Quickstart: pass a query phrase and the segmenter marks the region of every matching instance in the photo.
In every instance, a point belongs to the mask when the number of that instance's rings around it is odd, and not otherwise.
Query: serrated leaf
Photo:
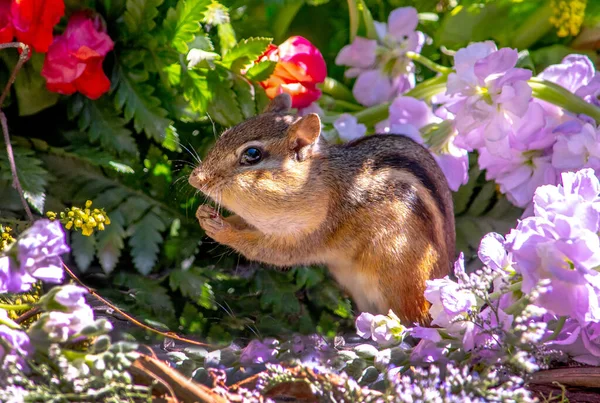
[[[116,65],[113,79],[117,86],[115,94],[115,105],[117,109],[124,111],[124,116],[127,121],[133,119],[136,132],[144,131],[148,137],[162,143],[166,136],[166,131],[171,122],[166,117],[168,114],[166,110],[161,107],[161,103],[159,99],[153,96],[154,88],[146,83],[149,75],[145,72],[126,72],[122,66]]]
[[[254,95],[255,92],[252,84],[242,77],[237,75],[233,77],[233,88],[232,88],[236,95],[240,109],[245,120],[255,115],[256,109]]]
[[[137,35],[150,33],[156,26],[154,19],[158,16],[159,12],[158,8],[163,2],[163,0],[127,0],[126,5],[126,9],[123,15],[123,19],[127,28],[128,32],[134,36]]]
[[[98,232],[96,245],[97,255],[101,266],[105,273],[109,274],[113,271],[120,257],[124,244],[125,231],[123,227],[124,225],[124,218],[119,211],[114,211],[108,214],[112,224],[106,226],[106,230]]]
[[[80,129],[87,132],[92,143],[99,143],[106,149],[114,151],[120,154],[126,153],[133,154],[137,153],[137,146],[133,138],[131,131],[125,127],[127,121],[117,114],[117,113],[106,95],[95,101],[90,100],[81,96],[74,96],[74,102],[82,102],[83,104],[79,115],[78,124]]]
[[[222,62],[224,66],[235,72],[239,72],[244,66],[254,61],[267,49],[268,45],[272,42],[272,38],[260,38],[249,38],[239,42],[223,56]]]
[[[173,303],[167,293],[167,289],[158,285],[155,281],[136,275],[128,274],[121,272],[115,278],[115,284],[128,287],[130,290],[129,295],[135,299],[137,305],[141,308],[149,310],[155,314],[159,319],[166,318],[173,318],[175,313]]]
[[[167,127],[165,140],[163,141],[162,146],[171,151],[176,151],[180,150],[179,145],[179,137],[178,133],[176,129],[173,125],[169,125],[171,126]]]
[[[70,146],[63,149],[66,155],[74,156],[83,159],[87,162],[95,166],[108,168],[122,174],[131,174],[135,172],[132,167],[122,162],[115,160],[114,156],[110,154],[98,147],[91,147],[88,145],[76,141],[72,141]],[[65,136],[70,136],[66,132]]]
[[[209,104],[213,98],[213,94],[211,90],[210,91],[207,77],[199,72],[193,71],[189,71],[184,76],[184,82],[183,86],[184,90],[184,98],[191,103],[190,105],[194,111],[202,114],[206,113]]]
[[[249,68],[245,75],[249,79],[255,81],[263,81],[268,79],[272,74],[275,68],[277,63],[269,60],[265,60],[256,64]]]
[[[183,296],[194,299],[200,298],[202,295],[202,289],[206,281],[204,277],[191,270],[174,270],[169,275],[169,285],[172,291],[179,290]]]
[[[24,191],[24,195],[29,204],[41,214],[44,210],[45,194],[49,176],[47,171],[42,165],[42,161],[35,157],[35,153],[31,150],[19,147],[14,147],[13,150],[15,163],[19,180]],[[8,158],[5,152],[0,152],[0,178],[12,183],[12,175]]]
[[[161,232],[165,230],[165,226],[155,210],[150,210],[138,222],[129,227],[128,231],[131,235],[129,242],[134,265],[141,274],[146,275],[150,273],[157,261],[159,250],[159,245],[163,242],[163,238]]]
[[[232,90],[233,82],[226,78],[219,76],[214,70],[207,73],[208,85],[213,94],[213,100],[208,105],[208,112],[215,121],[224,126],[232,126],[241,122],[243,118],[235,92]]]
[[[205,12],[211,0],[180,0],[177,4],[176,8],[171,8],[167,11],[167,15],[163,23],[163,29],[168,42],[179,52],[184,54],[188,52],[188,47],[187,43],[193,40],[195,35],[200,31],[200,21],[203,20]]]
[[[272,309],[275,314],[294,314],[298,313],[300,309],[300,305],[295,293],[297,290],[297,286],[282,277],[276,278],[280,274],[267,271],[260,271],[255,278],[257,290],[261,292],[260,303],[261,309]]]
[[[229,23],[225,23],[217,26],[217,30],[221,49],[221,54],[225,54],[236,45],[236,40],[235,33],[231,24]]]
[[[202,68],[215,68],[214,60],[220,59],[220,55],[214,52],[211,52],[200,49],[191,49],[188,53],[186,59],[188,62],[188,68],[191,69],[195,67]]]
[[[85,236],[80,232],[71,232],[71,241],[72,253],[80,271],[86,272],[94,258],[96,250],[96,234],[94,233],[89,236]]]

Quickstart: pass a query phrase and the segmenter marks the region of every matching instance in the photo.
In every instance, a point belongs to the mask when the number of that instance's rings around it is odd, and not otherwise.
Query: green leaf
[[[42,77],[41,72],[44,60],[44,55],[40,53],[34,52],[28,62],[24,64],[22,68],[17,75],[14,85],[20,116],[27,116],[32,115],[53,105],[58,101],[60,94],[48,91],[46,88],[46,80]],[[15,57],[15,64],[17,58]]]
[[[226,22],[225,24],[221,24],[217,26],[217,30],[219,38],[221,53],[224,54],[226,53],[236,45],[235,33],[231,24]]]
[[[150,273],[157,261],[159,250],[159,245],[163,242],[163,238],[161,232],[165,230],[165,226],[158,214],[160,213],[155,209],[149,211],[136,223],[130,226],[128,231],[131,235],[129,242],[133,259],[134,265],[140,273],[146,275]]]
[[[191,103],[190,105],[194,111],[202,114],[207,112],[208,106],[213,98],[213,94],[209,87],[208,81],[206,76],[196,71],[188,71],[184,76],[184,82],[183,86],[184,90],[184,98]]]
[[[256,81],[263,81],[269,78],[272,74],[275,68],[277,63],[269,60],[265,60],[254,65],[246,71],[246,77],[251,80]]]
[[[167,40],[180,53],[187,53],[188,49],[187,43],[193,40],[195,35],[201,30],[200,21],[203,20],[205,12],[211,0],[179,0],[177,4],[176,8],[171,8],[167,11],[167,15],[163,23],[163,29],[166,35]]]
[[[220,59],[220,55],[216,53],[194,48],[189,51],[186,60],[188,60],[188,68],[190,69],[195,67],[202,68],[214,68],[214,61]]]
[[[300,310],[300,305],[296,296],[297,286],[286,280],[281,274],[268,271],[260,271],[256,277],[256,287],[261,293],[260,301],[261,309],[270,309],[277,314],[297,314]]]
[[[250,38],[243,40],[238,43],[224,55],[222,61],[223,65],[238,73],[244,66],[254,61],[267,49],[268,45],[272,42],[272,38],[260,38]]]
[[[98,232],[96,245],[97,255],[101,266],[105,273],[109,274],[113,271],[121,255],[121,252],[124,246],[125,231],[123,227],[125,221],[122,215],[119,211],[115,211],[108,214],[112,224],[106,226],[106,230]]]
[[[261,114],[268,104],[269,104],[270,100],[266,94],[265,90],[263,89],[261,85],[257,83],[253,83],[255,96],[256,110],[257,114]]]
[[[161,107],[161,102],[157,97],[153,96],[154,88],[146,83],[148,79],[148,72],[125,72],[123,66],[117,65],[113,77],[113,84],[117,86],[115,94],[115,105],[118,110],[123,110],[126,121],[133,119],[136,132],[144,131],[149,138],[152,138],[161,143],[165,140],[167,128],[171,123],[167,117],[167,111]]]
[[[169,275],[169,285],[172,291],[180,290],[181,294],[196,301],[202,306],[208,309],[214,309],[214,295],[212,289],[203,276],[191,269],[189,270],[174,270]]]
[[[123,19],[129,33],[133,36],[150,33],[156,26],[154,19],[158,16],[159,12],[158,8],[163,2],[163,0],[127,0],[126,5],[126,9],[123,15]]]
[[[321,283],[324,279],[324,274],[322,269],[317,267],[302,267],[297,269],[296,278],[296,284],[300,287],[305,287],[309,288],[317,285]]]
[[[71,232],[71,241],[72,253],[79,269],[83,272],[87,271],[92,261],[93,261],[96,249],[96,234],[92,234],[89,236],[84,236],[81,232]]]
[[[172,302],[165,288],[160,286],[153,280],[147,279],[141,276],[121,272],[115,278],[116,285],[124,286],[129,288],[129,295],[133,297],[137,305],[142,309],[150,311],[155,314],[157,318],[165,322],[164,318],[175,318],[175,310]]]
[[[230,80],[219,75],[215,71],[210,71],[207,76],[208,80],[208,87],[212,90],[214,99],[208,105],[208,112],[211,117],[220,124],[224,126],[232,126],[241,122],[243,118],[235,92],[232,89],[233,82]]]
[[[25,198],[34,209],[40,213],[43,213],[46,194],[46,188],[49,178],[48,172],[42,165],[42,161],[35,157],[35,153],[31,150],[19,147],[13,147],[15,163],[19,180],[24,191]],[[12,184],[12,175],[8,158],[6,152],[0,152],[0,178],[8,181]]]
[[[236,75],[233,79],[233,90],[235,93],[244,119],[248,119],[256,114],[256,109],[254,97],[254,89],[251,83],[247,81],[247,80],[240,76]]]
[[[80,111],[79,115],[78,124],[80,129],[87,132],[92,143],[99,142],[104,148],[120,154],[126,153],[133,154],[137,153],[137,146],[130,130],[126,128],[127,121],[118,115],[113,106],[106,95],[95,101],[89,99],[79,95],[71,98],[74,105],[70,108],[74,111]]]

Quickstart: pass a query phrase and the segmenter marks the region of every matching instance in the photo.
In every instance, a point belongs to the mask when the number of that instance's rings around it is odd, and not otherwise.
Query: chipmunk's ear
[[[319,137],[321,132],[321,124],[319,116],[315,113],[311,113],[297,120],[290,128],[288,132],[288,138],[291,149],[295,151],[299,160],[303,160],[310,154],[309,151],[314,143],[315,144]]]
[[[283,113],[288,112],[291,107],[291,98],[289,94],[285,93],[281,93],[271,100],[271,101],[267,106],[263,112],[263,113],[270,112]]]

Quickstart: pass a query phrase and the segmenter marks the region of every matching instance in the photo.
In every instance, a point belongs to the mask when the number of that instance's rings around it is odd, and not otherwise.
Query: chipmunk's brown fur
[[[342,145],[328,145],[320,137],[320,121],[316,113],[300,118],[287,114],[290,104],[289,95],[280,95],[273,100],[265,112],[226,131],[218,140],[203,162],[190,176],[190,183],[234,213],[232,217],[222,218],[210,206],[201,206],[197,213],[200,224],[211,238],[234,249],[250,259],[278,266],[289,266],[305,264],[326,264],[335,278],[351,295],[360,311],[386,314],[390,308],[406,323],[428,322],[428,304],[423,295],[426,280],[447,275],[454,259],[455,235],[452,198],[445,177],[427,150],[407,137],[396,135],[375,135]],[[240,165],[240,155],[249,147],[259,148],[263,153],[263,160],[255,165]]]

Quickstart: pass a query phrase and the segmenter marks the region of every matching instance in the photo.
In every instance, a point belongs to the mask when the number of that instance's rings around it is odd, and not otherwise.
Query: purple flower
[[[576,361],[585,364],[597,366],[600,365],[600,323],[597,322],[584,325],[573,319],[568,318],[557,338],[548,343],[549,346],[557,348],[566,353]]]
[[[593,80],[595,73],[595,68],[593,62],[586,56],[577,54],[573,54],[565,57],[560,64],[552,65],[543,70],[537,77],[560,85],[570,92],[574,93],[582,87],[589,85]]]
[[[542,186],[535,192],[535,216],[521,220],[516,228],[507,236],[506,247],[513,257],[515,270],[523,276],[522,290],[526,293],[531,292],[543,279],[550,283],[535,303],[557,315],[574,317],[582,322],[600,321],[600,309],[598,299],[600,287],[600,274],[594,269],[600,265],[600,241],[597,234],[599,215],[597,191],[600,185],[592,170],[586,169],[573,174],[563,174],[563,186]]]
[[[0,338],[2,341],[0,344],[0,368],[6,369],[10,365],[16,365],[23,369],[25,368],[24,358],[30,353],[30,339],[24,331],[13,329],[6,325],[0,323]],[[9,321],[6,310],[0,310],[0,320]]]
[[[371,325],[373,321],[374,315],[366,312],[362,312],[356,319],[355,324],[357,331],[358,336],[367,339],[371,338]]]
[[[431,324],[447,328],[450,332],[457,333],[464,329],[469,323],[461,320],[466,318],[471,310],[478,305],[475,296],[470,291],[460,288],[459,284],[451,280],[447,276],[441,279],[427,280],[426,290],[424,294],[426,299],[432,304],[429,311],[432,318]],[[462,253],[455,264],[455,270],[459,271],[463,270],[464,260]]]
[[[483,148],[479,150],[480,155],[478,160],[480,168],[486,170],[486,179],[496,181],[502,193],[506,194],[508,199],[515,205],[519,207],[525,207],[530,204],[535,191],[539,186],[549,184],[555,184],[557,180],[557,173],[551,162],[551,156],[542,151],[521,152],[513,150],[509,150],[511,156],[507,159],[495,155],[487,148]]]
[[[478,258],[488,267],[495,270],[501,270],[510,265],[510,259],[505,249],[504,244],[505,240],[500,234],[494,233],[489,233],[483,237],[478,250]]]
[[[31,339],[42,344],[47,341],[54,342],[65,342],[74,338],[77,338],[79,333],[88,326],[95,325],[93,310],[89,306],[85,305],[76,309],[71,312],[65,312],[53,311],[42,314],[39,320],[30,327],[29,332]]]
[[[87,290],[81,287],[74,285],[66,285],[58,287],[54,287],[40,299],[39,303],[46,310],[55,310],[68,313],[74,312],[80,309],[84,309],[89,308],[84,297],[87,292]]]
[[[26,272],[21,270],[14,260],[13,256],[2,256],[0,259],[0,294],[8,292],[13,293],[17,293],[27,291],[30,289],[32,284],[37,280]]]
[[[339,137],[342,141],[347,142],[363,137],[366,133],[367,129],[364,124],[359,124],[356,117],[350,114],[344,113],[333,123],[334,127],[338,133]]]
[[[463,184],[467,183],[469,163],[467,151],[455,146],[454,141],[456,134],[452,120],[443,120],[432,112],[430,107],[423,101],[410,97],[398,96],[389,107],[390,116],[385,125],[390,127],[384,131],[408,136],[420,144],[424,144],[423,136],[427,136],[431,143],[436,143],[436,148],[430,147],[430,152],[446,176],[450,188],[455,191]],[[444,110],[442,116],[451,117],[449,113]],[[426,133],[422,135],[419,131],[423,129]],[[438,108],[437,112],[444,108]]]
[[[240,364],[246,366],[254,364],[262,364],[274,361],[278,353],[274,339],[265,339],[265,341],[253,340],[241,351],[240,360]]]
[[[60,256],[71,251],[65,241],[65,234],[60,223],[56,221],[51,221],[43,219],[37,221],[19,237],[17,243],[20,268],[34,277],[45,282],[58,283],[62,281],[64,275]]]
[[[456,140],[457,146],[470,150],[486,147],[493,155],[510,158],[509,137],[528,109],[532,91],[527,82],[531,75],[530,71],[515,67],[518,57],[517,50],[506,48],[498,50],[492,42],[473,43],[455,54],[456,73],[451,73],[448,77],[447,94],[455,96],[457,100],[447,105],[447,109],[456,115],[456,128],[459,135]]]
[[[304,108],[299,109],[297,115],[300,116],[305,116],[311,113],[315,113],[321,117],[325,116],[324,115],[324,112],[317,102],[314,102]]]
[[[557,140],[553,148],[552,163],[555,168],[562,171],[574,170],[578,170],[582,168],[592,168],[595,170],[600,169],[600,135],[599,130],[589,123],[584,124],[574,121],[570,122],[567,130],[564,130],[565,124],[559,127],[554,131],[560,134],[561,130],[569,132],[557,136]],[[573,134],[572,129],[578,126]]]
[[[381,315],[373,315],[369,313],[361,313],[355,322],[357,330],[357,334],[361,337],[367,339],[371,339],[382,346],[388,346],[402,340],[405,329],[401,324],[397,316],[391,311],[387,316]]]
[[[586,85],[581,86],[575,93],[577,95],[583,98],[587,102],[595,105],[600,107],[600,74],[596,73],[591,81]]]
[[[377,41],[358,37],[351,44],[344,47],[337,56],[335,64],[352,67],[346,71],[346,77],[358,77],[352,91],[358,102],[366,106],[372,106],[389,101],[397,95],[407,91],[415,85],[414,64],[404,55],[409,51],[419,52],[424,42],[424,35],[420,32],[415,30],[418,24],[418,12],[412,7],[403,7],[390,12],[388,23],[375,23],[378,36]]]

